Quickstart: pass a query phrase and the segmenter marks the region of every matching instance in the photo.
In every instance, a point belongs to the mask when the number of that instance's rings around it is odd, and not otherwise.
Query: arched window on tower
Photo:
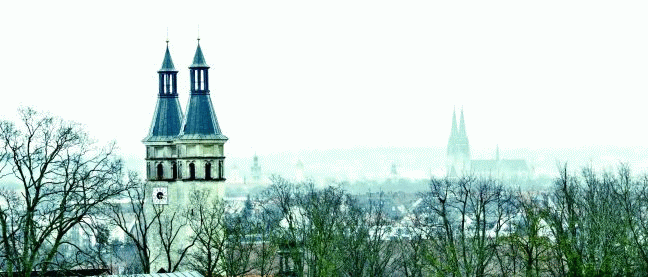
[[[195,178],[195,165],[193,162],[189,164],[189,178],[190,180],[194,180]]]
[[[163,172],[163,166],[160,162],[157,166],[157,178],[158,180],[162,180],[164,175]]]
[[[205,166],[205,179],[207,180],[211,180],[211,165],[210,163],[206,163]]]
[[[178,177],[178,168],[176,163],[174,163],[176,162],[172,163],[172,176],[173,180],[176,180]]]

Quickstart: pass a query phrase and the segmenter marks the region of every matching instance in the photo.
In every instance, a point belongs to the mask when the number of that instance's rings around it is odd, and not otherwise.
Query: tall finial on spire
[[[197,40],[199,44],[200,38],[200,30],[199,25],[198,23],[197,30]]]
[[[169,42],[169,37],[168,28],[167,26],[166,33],[166,41],[167,47]]]

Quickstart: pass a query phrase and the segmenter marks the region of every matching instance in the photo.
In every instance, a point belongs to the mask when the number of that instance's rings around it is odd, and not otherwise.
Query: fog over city
[[[144,276],[167,277],[275,276],[279,277],[568,276],[645,276],[648,268],[648,140],[645,94],[648,90],[648,2],[644,1],[340,1],[15,1],[2,4],[0,18],[0,276]]]
[[[305,170],[322,175],[337,175],[324,165],[343,160],[337,167],[348,165],[339,179],[387,176],[393,164],[404,177],[421,178],[443,174],[453,109],[464,110],[472,159],[492,159],[498,145],[503,158],[524,159],[540,173],[550,175],[557,161],[613,167],[620,162],[629,162],[636,171],[644,171],[648,162],[645,145],[648,135],[643,123],[648,71],[647,2],[544,1],[536,3],[513,1],[464,2],[396,1],[327,1],[318,3],[298,1],[175,2],[41,2],[35,3],[7,2],[0,13],[2,46],[0,74],[4,93],[0,106],[0,117],[14,118],[18,106],[31,106],[80,123],[99,141],[115,140],[128,163],[138,170],[143,170],[144,147],[141,142],[149,130],[157,93],[157,71],[161,64],[167,37],[178,75],[180,101],[184,111],[188,97],[188,71],[198,35],[210,69],[212,101],[223,133],[230,138],[226,148],[228,173],[233,165],[242,172],[249,170],[256,152],[266,173],[292,174],[296,162],[303,159]],[[327,151],[341,155],[315,164],[308,156]]]

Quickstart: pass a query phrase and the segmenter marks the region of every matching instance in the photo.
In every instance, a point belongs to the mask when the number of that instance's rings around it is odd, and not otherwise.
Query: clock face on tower
[[[168,204],[167,188],[165,187],[160,187],[158,188],[154,188],[152,194],[153,204],[161,205],[165,205]]]

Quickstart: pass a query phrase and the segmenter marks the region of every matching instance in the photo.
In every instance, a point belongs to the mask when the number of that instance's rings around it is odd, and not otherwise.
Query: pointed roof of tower
[[[463,105],[461,109],[460,121],[459,130],[459,134],[461,137],[465,137],[467,136],[465,124],[464,118]]]
[[[165,54],[163,62],[161,67],[159,71],[157,72],[178,72],[175,68],[171,57],[168,45],[168,40]]]
[[[459,135],[457,139],[458,140],[457,149],[458,153],[464,157],[464,159],[469,159],[470,155],[470,151],[469,140],[467,135],[465,123],[464,119],[463,106],[461,110],[461,111],[459,127]]]
[[[210,94],[194,93],[192,91],[187,107],[187,113],[183,125],[181,135],[181,139],[208,139],[227,140],[228,138],[222,134],[213,107]],[[200,45],[198,44],[191,69],[200,68],[209,68],[205,61]]]
[[[183,139],[222,139],[227,140],[227,137],[222,134],[213,108],[210,96],[207,94],[192,94],[189,100],[186,117],[184,122],[183,129],[181,134]]]
[[[453,155],[456,151],[456,147],[459,133],[458,132],[456,116],[456,111],[454,107],[453,106],[452,124],[451,131],[448,142],[447,149],[447,154],[449,155]]]
[[[209,67],[206,62],[200,46],[199,41],[201,39],[198,39],[198,43],[196,51],[193,59],[193,63],[191,64],[190,68],[209,68]]]
[[[171,95],[158,95],[158,99],[156,105],[153,118],[149,132],[144,141],[167,141],[176,138],[180,133],[183,117],[178,98],[176,93]],[[165,55],[161,69],[157,72],[162,73],[176,73],[170,54],[169,48],[167,43]]]
[[[452,124],[451,131],[451,137],[455,137],[458,136],[459,132],[457,128],[456,110],[453,108]]]
[[[160,97],[157,102],[156,107],[148,136],[143,140],[148,141],[166,141],[174,138],[179,135],[183,118],[179,102],[177,97]]]

